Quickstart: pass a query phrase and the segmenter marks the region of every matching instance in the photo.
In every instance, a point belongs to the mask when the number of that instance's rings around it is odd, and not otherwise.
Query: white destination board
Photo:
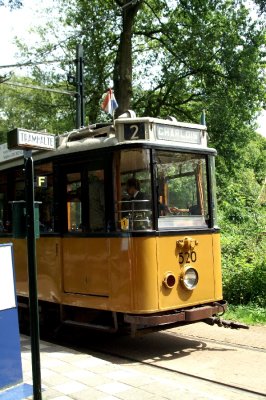
[[[50,150],[55,148],[55,136],[51,135],[38,133],[22,130],[18,130],[18,144],[21,146],[25,146],[23,145],[29,146],[35,148],[49,149]]]
[[[51,150],[55,150],[56,146],[56,140],[55,135],[28,130],[20,128],[17,128],[7,133],[7,137],[8,149],[36,149]]]
[[[157,138],[160,140],[165,140],[179,142],[195,144],[201,144],[201,132],[200,130],[192,129],[185,127],[161,124],[157,124],[156,127],[157,134]]]
[[[13,244],[0,245],[0,311],[16,307],[14,279],[13,268],[12,245]]]

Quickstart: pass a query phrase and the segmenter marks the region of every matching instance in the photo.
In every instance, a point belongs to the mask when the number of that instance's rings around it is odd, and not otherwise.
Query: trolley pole
[[[83,51],[83,47],[81,44],[77,44],[76,51],[76,61],[75,59],[76,65],[76,128],[78,129],[83,126],[85,125],[85,113],[84,92],[84,64]]]
[[[35,212],[34,195],[34,174],[32,154],[32,150],[24,150],[26,202],[26,222],[27,240],[28,262],[29,299],[30,313],[31,350],[32,356],[32,366],[33,390],[34,400],[42,400],[41,387],[41,370],[40,357],[39,334],[39,320],[38,301],[37,278],[36,255],[36,242],[34,216]]]

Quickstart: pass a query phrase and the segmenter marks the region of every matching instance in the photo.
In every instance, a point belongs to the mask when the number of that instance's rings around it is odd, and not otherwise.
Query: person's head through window
[[[126,185],[126,190],[130,198],[136,198],[136,197],[140,191],[140,183],[137,179],[133,178],[129,178]]]

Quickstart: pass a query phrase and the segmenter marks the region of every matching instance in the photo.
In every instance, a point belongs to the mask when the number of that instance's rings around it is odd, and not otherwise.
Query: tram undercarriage
[[[132,314],[102,310],[90,309],[59,304],[43,301],[39,301],[39,311],[40,325],[41,329],[48,330],[55,333],[63,326],[71,326],[111,333],[118,333],[129,334],[133,337],[148,333],[164,330],[196,322],[205,322],[211,325],[215,324],[222,326],[223,324],[220,318],[226,310],[227,306],[226,301],[220,301],[184,309],[170,310],[172,311],[147,314]],[[28,298],[24,297],[19,297],[18,301],[19,311],[19,319],[22,329],[29,328],[29,305]],[[240,326],[230,326],[236,328]]]

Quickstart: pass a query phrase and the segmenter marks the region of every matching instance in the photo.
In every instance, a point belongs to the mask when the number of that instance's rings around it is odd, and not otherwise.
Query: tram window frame
[[[112,193],[112,190],[107,190],[107,175],[109,178],[108,167],[110,170],[109,157],[101,158],[86,160],[80,160],[77,162],[70,163],[69,161],[64,165],[59,165],[57,173],[60,177],[59,204],[62,204],[60,211],[61,230],[63,235],[77,235],[81,236],[88,235],[90,236],[106,234],[108,230],[108,225],[111,225],[110,209],[110,205],[106,205],[108,204],[107,192]],[[69,230],[69,227],[67,209],[67,194],[66,187],[67,183],[66,180],[67,175],[72,173],[80,173],[81,189],[80,197],[81,213],[81,220],[78,229]],[[92,227],[90,219],[90,212],[92,212],[90,205],[92,199],[90,191],[90,186],[92,190],[89,180],[89,176],[94,175],[96,178],[97,174],[102,175],[102,195],[100,200],[103,207],[103,224],[97,228],[96,226]],[[94,192],[94,198],[97,194]]]
[[[156,195],[158,206],[157,214],[158,228],[159,231],[173,230],[200,229],[206,229],[210,227],[211,222],[210,193],[211,187],[209,165],[209,160],[206,154],[191,151],[191,152],[174,151],[163,149],[156,149],[153,154],[153,161],[155,166],[156,186]],[[172,157],[175,155],[183,156],[184,160],[189,161],[189,156],[192,156],[191,160],[196,159],[203,161],[204,165],[203,171],[196,172],[196,170],[192,171],[185,171],[181,172],[182,166],[179,172],[179,175],[173,176],[173,178],[187,178],[195,176],[195,182],[194,189],[196,189],[196,193],[198,208],[200,203],[201,210],[191,207],[194,206],[180,208],[169,205],[165,202],[165,197],[169,197],[161,193],[159,180],[160,172],[158,170],[158,166],[162,165],[158,160],[158,153],[162,156],[167,154]],[[200,195],[199,190],[200,184],[203,191]],[[205,179],[201,183],[196,181],[198,179]],[[201,202],[198,197],[202,196]],[[180,166],[185,165],[180,162]],[[206,212],[202,213],[205,208]],[[160,213],[162,209],[164,213]]]
[[[8,171],[1,171],[0,174],[0,233],[1,235],[5,235],[11,233],[11,209],[10,205],[8,201],[8,196],[10,184],[13,181],[9,179],[9,175]]]
[[[67,212],[66,216],[67,224],[67,231],[73,233],[79,233],[83,231],[82,224],[83,226],[83,214],[82,216],[83,211],[82,192],[82,173],[79,171],[74,171],[66,173],[66,208]]]
[[[132,231],[150,231],[154,230],[154,218],[152,174],[151,152],[151,148],[139,146],[137,147],[126,147],[115,152],[114,157],[114,164],[113,168],[114,172],[115,202],[115,224],[117,232]],[[142,193],[139,198],[126,193],[126,186],[129,179],[137,184],[136,191]]]
[[[25,182],[25,172],[24,165],[21,165],[14,168],[13,168],[7,172],[9,181],[8,184],[8,193],[9,203],[13,201],[25,201],[26,197],[26,194],[25,189],[26,191]],[[13,220],[12,211],[13,213],[11,204],[9,204],[10,208],[10,233],[13,233],[13,228],[12,224]]]
[[[39,208],[40,232],[42,234],[50,234],[55,232],[55,206],[54,173],[54,167],[51,161],[46,161],[41,163],[35,163],[34,167],[35,195],[35,201],[40,201]]]
[[[55,198],[54,197],[54,178],[53,180],[54,173],[53,166],[51,162],[46,161],[44,162],[39,162],[35,163],[34,168],[34,201],[41,201],[41,204],[39,205],[40,225],[40,231],[41,235],[54,233],[54,227],[53,223],[55,218],[54,207]],[[1,220],[0,223],[0,233],[4,235],[8,234],[12,234],[13,230],[12,223],[12,201],[26,201],[25,182],[25,174],[24,165],[22,164],[15,167],[1,171],[0,176],[5,176],[7,181],[5,190],[6,194],[6,200],[3,213],[4,212],[6,216],[2,229],[1,226]],[[53,220],[52,225],[49,229],[43,230],[41,222],[41,218],[43,203],[42,199],[39,198],[37,191],[38,191],[36,181],[38,177],[38,171],[44,168],[50,163],[50,169],[49,174],[45,173],[42,173],[42,176],[47,176],[50,181],[49,185],[52,189],[53,194],[50,198],[50,206],[53,216]],[[0,182],[0,189],[1,187],[1,180]]]
[[[6,217],[5,221],[3,221],[2,228],[0,223],[0,231],[1,235],[12,235],[13,230],[12,221],[12,207],[11,203],[14,201],[25,201],[25,184],[24,165],[19,165],[10,169],[2,170],[0,173],[1,176],[5,176],[6,178],[5,188],[6,192],[6,198],[4,203],[3,212]]]
[[[14,182],[13,192],[13,196],[12,200],[18,201],[23,200],[25,201],[26,196],[25,189],[25,176],[24,169],[22,166],[16,168],[11,172],[13,172]]]
[[[217,191],[216,177],[215,168],[215,155],[208,155],[207,159],[208,177],[209,200],[209,211],[210,215],[209,222],[209,227],[219,230],[218,221],[218,212]]]
[[[105,173],[104,168],[98,169],[88,169],[87,180],[88,178],[88,214],[89,232],[95,232],[102,233],[106,231],[106,206]]]

